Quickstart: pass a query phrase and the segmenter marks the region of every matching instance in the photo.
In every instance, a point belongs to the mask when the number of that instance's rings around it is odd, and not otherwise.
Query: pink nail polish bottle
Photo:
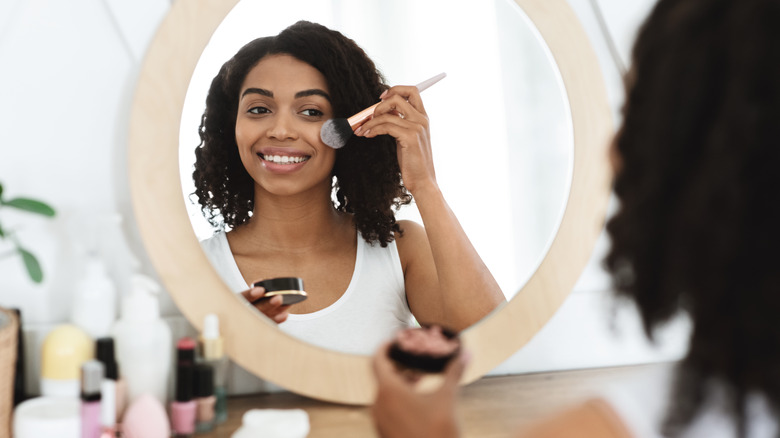
[[[104,367],[102,363],[96,360],[88,360],[82,364],[81,371],[81,438],[100,438],[101,432],[101,386],[104,376]]]
[[[195,432],[197,409],[197,404],[193,396],[194,370],[194,365],[183,363],[178,365],[176,379],[176,395],[175,400],[171,404],[171,419],[173,436],[179,438],[190,438]]]

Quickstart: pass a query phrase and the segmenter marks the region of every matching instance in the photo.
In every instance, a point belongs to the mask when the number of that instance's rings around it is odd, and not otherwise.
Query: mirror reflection
[[[267,2],[241,2],[212,37],[193,76],[182,117],[182,184],[195,231],[219,273],[234,292],[246,291],[254,281],[275,277],[303,277],[309,298],[288,308],[264,299],[256,307],[281,324],[280,328],[317,345],[351,353],[369,354],[381,340],[413,320],[461,329],[473,324],[503,301],[502,289],[510,297],[532,273],[556,230],[567,195],[572,146],[568,116],[556,70],[523,14],[510,2],[434,2],[382,5],[377,2],[294,2],[286,12],[276,3],[269,15]],[[415,83],[443,70],[449,77],[421,95],[410,87],[391,87],[369,122],[338,151],[321,142],[319,129],[327,119],[346,117],[376,102],[384,87],[372,61],[390,85]],[[353,39],[366,53],[342,36],[315,25],[301,23],[278,38],[255,40],[258,36],[273,35],[300,18],[321,23]],[[192,155],[212,78],[218,77],[208,100],[196,161]],[[230,64],[229,74],[219,74],[223,63],[250,41]],[[251,302],[265,291],[254,289],[242,294]],[[444,16],[446,23],[421,17]],[[407,11],[416,10],[410,22]]]

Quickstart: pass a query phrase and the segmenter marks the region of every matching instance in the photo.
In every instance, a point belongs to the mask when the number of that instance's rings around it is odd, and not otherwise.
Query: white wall
[[[3,227],[16,229],[21,240],[41,259],[47,279],[40,285],[29,283],[17,258],[0,258],[0,305],[22,308],[30,341],[53,325],[68,320],[74,284],[82,270],[81,253],[90,246],[103,251],[122,294],[127,290],[130,261],[118,247],[117,233],[107,233],[98,241],[93,239],[99,218],[118,211],[125,219],[122,229],[134,254],[140,259],[139,270],[155,275],[142,249],[132,216],[125,166],[126,131],[132,93],[141,60],[157,26],[170,6],[168,0],[80,0],[65,2],[58,0],[1,0],[0,5],[0,177],[8,196],[26,196],[44,199],[57,208],[58,216],[52,221],[0,211]],[[609,284],[599,266],[607,242],[602,238],[590,264],[569,300],[531,344],[493,372],[507,373],[645,362],[677,358],[685,347],[686,329],[683,321],[673,326],[657,350],[644,342],[633,310],[621,307],[613,321],[622,330],[619,338],[609,331]],[[648,0],[600,0],[621,52],[626,61],[636,25],[652,3]],[[584,24],[599,55],[616,115],[622,99],[622,88],[617,71],[611,62],[588,0],[569,0]],[[161,296],[164,315],[179,315],[169,296]],[[29,359],[35,361],[37,346],[31,344]],[[0,244],[0,256],[8,248]]]

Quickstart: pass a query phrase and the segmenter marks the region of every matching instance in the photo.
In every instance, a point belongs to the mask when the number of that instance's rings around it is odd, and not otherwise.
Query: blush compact
[[[283,305],[291,305],[302,301],[307,298],[307,293],[304,291],[303,280],[297,277],[279,277],[260,281],[253,283],[253,287],[263,287],[265,291],[264,295],[251,303],[256,304],[262,300],[269,299],[278,295],[283,297]]]
[[[439,326],[428,326],[430,327],[410,328],[399,331],[391,345],[388,354],[391,359],[402,369],[425,373],[439,373],[443,371],[449,362],[460,353],[460,341],[456,332]]]

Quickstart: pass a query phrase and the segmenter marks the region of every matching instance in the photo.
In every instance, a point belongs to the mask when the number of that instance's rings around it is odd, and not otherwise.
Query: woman
[[[522,432],[517,436],[672,436],[676,437],[777,436],[780,413],[780,344],[780,274],[777,249],[780,245],[780,80],[780,0],[660,0],[643,26],[634,47],[632,69],[626,79],[627,95],[622,126],[614,142],[615,192],[621,204],[607,226],[613,245],[606,259],[618,295],[636,303],[647,334],[681,312],[689,314],[692,324],[689,351],[674,371],[646,374],[576,408]],[[414,433],[397,434],[403,425],[433,424],[426,416],[441,419],[425,437],[452,436],[455,423],[452,390],[463,367],[462,361],[454,364],[448,376],[449,385],[423,402],[395,372],[382,351],[374,359],[380,387],[374,412],[376,423],[383,436],[419,436]]]
[[[310,22],[298,22],[278,35],[251,41],[223,66],[210,88],[200,129],[202,143],[196,151],[195,192],[209,221],[224,230],[202,243],[205,250],[230,287],[253,302],[265,292],[260,287],[246,291],[253,282],[273,277],[300,276],[310,298],[292,307],[282,305],[280,296],[259,302],[256,308],[280,324],[282,329],[314,344],[350,353],[370,354],[398,329],[410,325],[412,316],[422,324],[441,324],[459,330],[473,324],[505,300],[502,293],[467,238],[437,187],[432,160],[427,116],[416,87],[387,87],[375,66],[360,47],[340,33]],[[340,150],[331,149],[320,140],[320,128],[327,119],[347,117],[380,100],[372,118]],[[394,211],[415,197],[425,228],[411,221],[395,221]]]

